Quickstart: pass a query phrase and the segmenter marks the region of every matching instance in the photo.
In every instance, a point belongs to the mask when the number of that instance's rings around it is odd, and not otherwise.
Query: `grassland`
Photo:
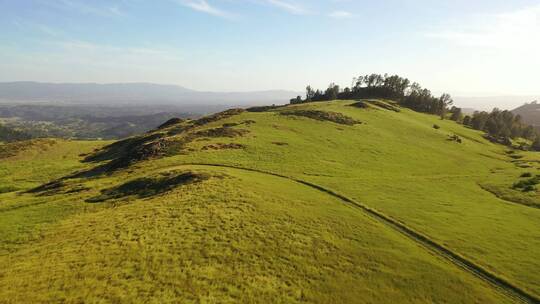
[[[56,302],[60,301],[117,302],[149,301],[172,302],[331,302],[376,303],[395,301],[401,303],[504,303],[513,301],[486,283],[335,197],[287,179],[259,173],[193,164],[220,164],[254,169],[308,181],[348,196],[417,231],[533,295],[540,296],[540,213],[536,191],[525,193],[511,188],[524,172],[537,174],[540,157],[534,153],[518,152],[520,159],[510,157],[507,148],[484,141],[480,133],[449,121],[403,109],[399,112],[385,109],[370,101],[367,108],[350,107],[353,102],[342,101],[296,105],[260,113],[243,112],[189,128],[183,122],[155,132],[164,134],[160,140],[182,143],[164,154],[155,153],[106,174],[65,179],[58,191],[49,193],[27,193],[23,191],[50,180],[103,163],[80,163],[79,153],[87,153],[104,144],[97,142],[61,142],[53,156],[35,152],[23,152],[0,161],[0,169],[17,174],[2,181],[20,191],[0,194],[0,286],[0,302]],[[114,195],[99,203],[86,202],[126,183],[172,171],[201,173],[211,178],[146,195]],[[345,124],[298,115],[279,115],[280,111],[309,113],[328,112],[327,117],[349,118],[356,123]],[[448,139],[454,134],[462,138],[462,144]],[[238,132],[223,131],[225,124]]]

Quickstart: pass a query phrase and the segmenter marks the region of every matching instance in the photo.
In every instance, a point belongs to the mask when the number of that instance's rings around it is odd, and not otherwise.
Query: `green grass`
[[[312,302],[317,303],[340,302],[380,302],[391,299],[401,302],[445,302],[450,296],[455,303],[487,302],[497,303],[506,301],[478,279],[462,275],[460,270],[432,256],[422,248],[408,241],[379,223],[326,194],[281,178],[233,170],[190,166],[183,169],[219,175],[207,181],[182,186],[166,194],[142,200],[132,200],[114,208],[110,207],[91,213],[82,213],[53,225],[34,243],[0,259],[2,265],[0,298],[16,301],[43,302],[79,301],[92,302],[137,302],[153,299],[160,302]]]
[[[262,112],[246,112],[196,126],[187,133],[174,131],[166,139],[185,143],[179,154],[140,161],[107,175],[67,180],[61,192],[48,195],[12,192],[0,194],[0,277],[0,300],[39,302],[79,301],[242,302],[294,302],[501,303],[510,301],[477,278],[433,254],[397,232],[327,194],[283,178],[225,168],[183,165],[194,163],[224,164],[273,172],[315,183],[344,194],[406,225],[536,296],[540,296],[540,210],[530,206],[539,202],[538,193],[511,192],[517,198],[527,197],[529,204],[496,193],[506,193],[524,172],[538,173],[540,156],[531,152],[518,152],[523,158],[511,158],[504,147],[484,140],[481,133],[449,121],[403,109],[399,112],[372,101],[367,108],[350,107],[353,102],[340,101],[299,105]],[[103,144],[62,142],[54,154],[30,153],[0,162],[0,170],[17,171],[16,179],[4,177],[4,186],[26,189],[96,164],[80,163],[78,154]],[[89,199],[172,170],[209,174],[211,179],[141,195],[138,191],[108,197],[101,203],[85,203]],[[340,112],[340,119],[359,121],[363,124],[348,125],[298,116],[278,115],[280,111]],[[250,131],[236,137],[203,136],[225,124],[230,128]],[[35,170],[23,166],[24,160],[34,162]],[[453,135],[460,136],[462,143],[446,140]],[[88,189],[70,194],[69,189]],[[223,149],[203,149],[211,145]]]
[[[14,156],[4,152],[5,159],[0,152],[0,193],[10,192],[20,190],[26,190],[30,188],[38,186],[53,179],[59,178],[70,172],[87,167],[79,161],[79,154],[86,153],[90,153],[95,148],[101,147],[106,142],[92,141],[71,141],[56,139],[37,139],[19,143],[7,144],[4,148],[8,151],[0,151],[5,152],[13,151]]]

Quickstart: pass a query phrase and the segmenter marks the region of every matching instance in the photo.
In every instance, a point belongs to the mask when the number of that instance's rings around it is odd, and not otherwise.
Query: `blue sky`
[[[366,1],[358,0],[75,0],[0,0],[0,81],[32,80],[54,82],[146,82],[176,84],[199,90],[242,91],[268,89],[288,89],[302,91],[308,83],[323,88],[333,81],[348,86],[355,75],[370,73],[396,73],[417,81],[436,92],[448,91],[456,95],[540,94],[540,1],[514,0],[437,1],[413,0]]]

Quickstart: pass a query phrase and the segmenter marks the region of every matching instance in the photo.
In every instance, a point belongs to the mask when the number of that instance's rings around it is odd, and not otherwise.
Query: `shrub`
[[[436,124],[435,125],[434,123],[433,128],[438,130],[439,128],[440,130],[440,126]]]
[[[537,188],[533,185],[528,185],[523,188],[523,192],[529,192],[537,190],[535,189]]]
[[[350,106],[358,108],[360,108],[364,109],[369,107],[366,103],[362,101],[358,101],[358,102],[351,104]]]
[[[454,134],[454,135],[448,137],[449,142],[450,141],[453,141],[458,143],[462,143],[462,139],[457,135]]]
[[[344,115],[340,113],[327,111],[307,110],[298,110],[294,111],[286,111],[280,112],[281,115],[294,116],[298,116],[305,117],[321,121],[329,121],[340,124],[349,125],[361,124],[361,122],[350,117]]]
[[[207,129],[205,130],[199,131],[193,134],[194,137],[227,137],[231,138],[239,136],[243,136],[250,132],[249,130],[241,129],[234,129],[230,127],[220,127],[218,128]]]
[[[401,111],[399,107],[389,103],[378,100],[372,99],[374,100],[367,100],[365,101],[376,106],[390,111],[399,112]]]
[[[536,176],[525,180],[521,180],[513,184],[512,188],[515,189],[520,189],[526,192],[532,191],[536,189],[535,186],[540,183],[540,176]]]
[[[528,172],[521,174],[520,178],[521,176],[521,178],[532,177],[532,173]]]

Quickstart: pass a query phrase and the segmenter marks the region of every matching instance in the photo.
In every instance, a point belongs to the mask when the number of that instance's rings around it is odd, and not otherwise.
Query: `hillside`
[[[171,120],[149,133],[115,142],[34,141],[22,146],[4,147],[0,167],[6,188],[0,196],[0,298],[7,302],[100,302],[167,301],[171,302],[412,303],[535,303],[540,298],[540,198],[536,190],[525,192],[513,186],[517,181],[535,185],[540,164],[540,158],[535,152],[517,152],[485,140],[482,133],[432,115],[416,113],[388,101],[368,100],[362,102],[336,101],[244,110],[234,109],[196,120]]]
[[[525,123],[535,126],[537,129],[540,125],[540,106],[537,102],[533,102],[531,103],[527,103],[511,111],[516,115],[520,115]]]

